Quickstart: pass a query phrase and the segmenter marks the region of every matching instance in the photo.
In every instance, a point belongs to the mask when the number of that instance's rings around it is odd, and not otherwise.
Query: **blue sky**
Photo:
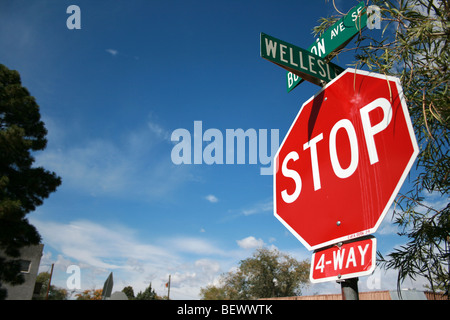
[[[272,175],[260,175],[261,164],[173,164],[170,154],[175,144],[170,138],[173,131],[182,127],[194,135],[194,121],[202,121],[203,132],[212,127],[225,134],[226,129],[278,129],[280,144],[302,104],[320,89],[315,84],[303,83],[291,93],[286,92],[285,70],[260,58],[259,38],[261,31],[307,49],[314,40],[311,31],[319,18],[334,13],[332,2],[318,1],[82,1],[53,1],[7,0],[0,3],[0,63],[20,72],[23,84],[37,100],[48,131],[48,145],[45,151],[36,154],[36,163],[61,175],[63,183],[29,218],[41,233],[45,246],[40,271],[49,271],[51,263],[55,263],[54,284],[66,288],[67,266],[76,264],[80,267],[82,289],[101,288],[109,273],[114,273],[114,292],[132,284],[136,293],[146,288],[150,282],[158,294],[166,295],[165,283],[170,273],[172,281],[171,297],[175,299],[198,299],[199,288],[215,282],[219,275],[236,267],[239,261],[250,256],[258,246],[274,247],[299,259],[310,259],[311,253],[273,216]],[[378,249],[384,253],[406,241],[395,236],[395,228],[387,217],[377,232]],[[81,29],[68,30],[66,8],[73,3],[81,8]],[[376,271],[379,289],[395,288],[395,272]],[[310,286],[306,293],[338,292],[339,288],[334,282]],[[336,1],[341,11],[348,11],[357,1]],[[332,61],[343,67],[350,63],[351,54]],[[367,284],[373,280],[363,277],[360,281],[360,291],[368,290]],[[406,286],[421,288],[421,284],[407,282]]]

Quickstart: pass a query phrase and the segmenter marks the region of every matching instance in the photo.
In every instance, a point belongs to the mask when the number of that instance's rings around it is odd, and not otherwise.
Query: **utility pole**
[[[53,272],[54,264],[52,264],[51,269],[50,277],[49,280],[46,293],[46,297],[45,300],[48,300],[49,291],[51,283],[52,277]]]
[[[170,300],[170,289],[171,275],[169,275],[169,280],[167,284],[166,285],[168,288],[168,300]]]

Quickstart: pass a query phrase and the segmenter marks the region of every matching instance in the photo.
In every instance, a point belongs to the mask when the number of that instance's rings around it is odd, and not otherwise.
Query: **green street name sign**
[[[322,58],[306,50],[286,42],[263,33],[261,33],[260,41],[261,49],[261,57],[280,66],[298,76],[317,85],[321,85],[321,81],[329,82],[339,74],[344,71],[344,69],[332,63],[328,63]]]
[[[343,17],[332,26],[325,31],[317,41],[308,48],[308,50],[322,58],[324,58],[334,52],[339,50],[347,45],[353,37],[365,27],[367,23],[367,16],[364,1],[361,1],[358,5],[353,8]],[[295,74],[288,72],[286,76],[287,86],[287,91],[289,92],[302,82],[303,80]]]

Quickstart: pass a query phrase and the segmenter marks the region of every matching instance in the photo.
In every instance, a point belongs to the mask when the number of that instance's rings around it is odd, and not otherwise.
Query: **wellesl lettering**
[[[359,162],[359,151],[358,140],[354,126],[350,120],[346,119],[341,119],[334,124],[329,134],[329,153],[332,168],[336,176],[342,179],[350,177],[357,169]],[[360,109],[360,115],[365,141],[367,147],[369,160],[371,165],[376,164],[379,160],[376,146],[374,136],[386,129],[392,120],[392,107],[390,102],[384,98],[378,98]],[[284,202],[288,203],[292,203],[300,196],[302,187],[302,181],[300,173],[287,167],[291,161],[296,162],[300,157],[298,151],[291,151],[283,160],[281,165],[282,175],[295,181],[295,188],[293,193],[289,194],[286,189],[280,192]],[[307,142],[303,144],[303,151],[309,151],[311,159],[311,166],[313,181],[314,191],[321,189],[322,185],[317,148],[317,146],[324,138],[324,134],[320,133]],[[339,147],[336,143],[338,132],[345,132],[350,143],[351,160],[349,165],[344,169],[340,162],[337,151]],[[383,119],[377,124],[372,124],[369,116],[370,112],[380,107],[383,112]]]
[[[287,67],[313,75],[317,75],[326,80],[330,81],[336,77],[339,71],[332,67],[319,57],[308,54],[294,47],[291,47],[266,37],[264,38],[265,44],[265,56],[275,61],[278,60]]]

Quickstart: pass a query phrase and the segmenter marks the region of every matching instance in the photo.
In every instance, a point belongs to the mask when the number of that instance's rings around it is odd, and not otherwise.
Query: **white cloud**
[[[130,58],[135,60],[139,60],[139,57],[137,56],[133,56],[126,54],[125,54],[121,52],[119,54],[119,51],[115,49],[106,49],[105,51],[112,55],[114,57],[120,55],[122,57]]]
[[[112,56],[116,56],[118,54],[118,50],[112,49],[106,49],[106,52],[110,53]]]
[[[62,188],[68,188],[94,196],[105,195],[128,198],[137,197],[148,200],[157,199],[173,191],[185,181],[193,179],[190,166],[177,166],[172,163],[170,156],[171,145],[167,138],[168,134],[162,127],[153,122],[152,124],[127,133],[120,139],[113,140],[99,138],[90,140],[84,143],[71,144],[69,148],[65,146],[63,139],[54,139],[52,144],[44,151],[36,154],[36,166],[42,166],[47,169],[55,172],[62,177],[63,183]],[[55,122],[47,118],[54,132],[64,132]],[[65,137],[70,137],[67,131]]]
[[[214,282],[218,277],[222,269],[220,264],[216,261],[208,259],[200,259],[192,263],[184,264],[182,270],[181,268],[171,274],[171,298],[173,293],[183,299],[198,299],[199,288],[205,287],[209,284]]]
[[[272,211],[273,209],[273,201],[272,199],[268,199],[256,203],[246,208],[241,211],[243,215],[247,216],[250,215],[263,213]]]
[[[253,249],[263,247],[265,244],[263,240],[261,239],[256,239],[255,237],[251,236],[250,236],[240,240],[237,240],[237,244],[240,245],[238,246],[244,249]]]
[[[210,240],[201,238],[187,237],[180,237],[176,238],[172,238],[167,241],[168,246],[173,250],[177,252],[183,253],[187,253],[201,255],[224,255],[224,251],[217,247],[212,244]]]
[[[55,264],[54,284],[59,287],[65,288],[67,279],[71,275],[66,273],[67,266],[75,264],[81,268],[81,290],[96,288],[101,288],[109,273],[113,271],[114,283],[113,291],[120,291],[123,287],[131,285],[136,293],[145,289],[151,283],[156,292],[160,295],[167,295],[165,284],[171,274],[171,299],[198,299],[200,289],[213,281],[221,272],[223,263],[231,263],[217,260],[210,256],[219,255],[224,258],[224,252],[213,245],[207,239],[181,237],[173,239],[160,239],[157,244],[150,244],[139,240],[134,230],[118,225],[106,225],[84,220],[80,220],[64,223],[45,221],[30,217],[30,222],[35,225],[42,236],[45,245],[40,271],[48,271],[51,264]],[[57,261],[52,257],[51,250],[58,250]],[[201,259],[193,259],[189,254],[201,255]]]
[[[56,249],[64,255],[93,267],[108,269],[112,269],[125,268],[124,264],[113,263],[108,261],[133,259],[158,261],[162,264],[169,259],[173,259],[172,255],[162,248],[152,245],[139,243],[135,238],[132,230],[119,226],[104,226],[90,221],[84,220],[73,221],[69,223],[45,222],[35,219],[31,219],[32,224],[36,226],[38,230],[43,237],[46,244]]]
[[[149,121],[148,121],[147,125],[150,130],[160,138],[166,141],[171,142],[170,135],[171,137],[171,133],[162,127],[162,126],[155,122]]]
[[[213,195],[208,195],[204,198],[207,200],[212,203],[217,203],[219,201],[217,197]]]
[[[203,270],[202,271],[210,273],[216,273],[220,271],[220,264],[216,261],[215,261],[208,259],[200,259],[195,262],[195,266],[199,267]]]
[[[384,218],[379,227],[377,231],[378,234],[383,235],[395,235],[399,231],[398,226],[393,223],[393,209],[390,209]]]

